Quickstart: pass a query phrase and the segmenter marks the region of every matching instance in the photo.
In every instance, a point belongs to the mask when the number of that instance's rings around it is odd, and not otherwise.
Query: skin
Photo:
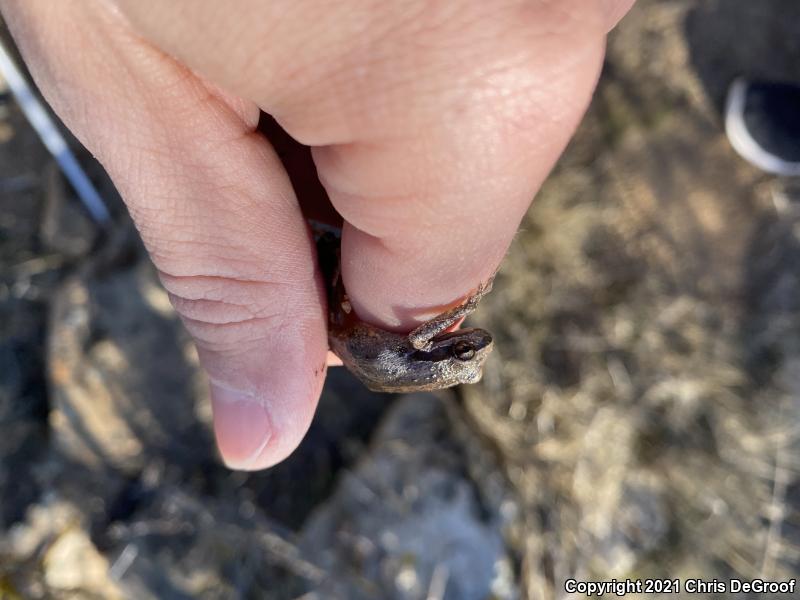
[[[343,218],[342,276],[355,313],[364,321],[388,331],[407,332],[458,303],[495,272],[528,205],[573,132],[588,103],[601,66],[606,33],[633,2],[606,0],[472,0],[383,2],[375,0],[272,2],[253,0],[223,3],[212,0],[0,0],[0,7],[42,92],[70,129],[99,158],[121,192],[174,305],[196,343],[202,365],[209,375],[218,447],[228,466],[254,470],[280,462],[298,445],[310,423],[324,381],[327,347],[323,287],[310,237],[289,177],[267,138],[255,131],[261,108],[295,140],[311,147],[316,170],[334,207]]]

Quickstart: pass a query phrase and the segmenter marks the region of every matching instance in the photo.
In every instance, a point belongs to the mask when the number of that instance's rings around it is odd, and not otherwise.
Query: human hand
[[[406,331],[457,302],[495,271],[528,205],[570,137],[590,99],[602,61],[605,35],[634,0],[452,0],[448,2],[367,0],[221,3],[210,0],[0,0],[4,15],[42,92],[63,120],[104,165],[122,195],[174,305],[196,343],[202,365],[210,377],[216,437],[224,460],[233,468],[260,469],[281,461],[298,445],[310,424],[325,376],[327,343],[322,284],[314,264],[315,252],[289,178],[266,137],[256,132],[260,109],[270,114],[294,139],[311,147],[318,174],[333,204],[344,219],[341,273],[353,307],[362,319],[388,329]]]

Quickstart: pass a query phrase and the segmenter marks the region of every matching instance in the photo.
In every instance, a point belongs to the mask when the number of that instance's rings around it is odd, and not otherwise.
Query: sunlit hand
[[[65,122],[105,166],[123,196],[174,305],[195,340],[203,366],[210,376],[216,435],[223,458],[233,468],[260,469],[282,460],[297,446],[310,424],[326,372],[326,323],[314,249],[286,173],[267,139],[255,130],[262,109],[296,140],[312,147],[317,171],[336,209],[345,218],[342,257],[344,283],[359,317],[385,328],[406,331],[461,299],[496,270],[528,205],[570,137],[590,99],[602,61],[605,35],[633,0],[352,0],[240,1],[190,0],[0,0],[0,6],[42,91]]]

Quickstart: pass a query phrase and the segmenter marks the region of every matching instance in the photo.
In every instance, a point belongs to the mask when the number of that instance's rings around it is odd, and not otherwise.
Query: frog
[[[481,380],[484,364],[493,350],[493,336],[482,328],[450,329],[465,317],[476,310],[481,299],[492,290],[494,275],[483,283],[462,302],[421,324],[408,333],[392,332],[361,320],[354,310],[342,281],[340,252],[341,230],[317,225],[313,228],[317,246],[318,257],[326,288],[328,308],[328,341],[331,351],[339,357],[345,367],[369,389],[376,392],[398,393],[439,390],[461,384],[473,384]]]

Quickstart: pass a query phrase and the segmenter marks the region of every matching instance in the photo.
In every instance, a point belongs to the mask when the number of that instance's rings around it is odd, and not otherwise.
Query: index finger
[[[342,274],[353,306],[362,319],[389,329],[405,332],[456,303],[494,274],[535,194],[566,145],[590,99],[602,60],[604,44],[598,29],[596,36],[541,39],[524,51],[531,56],[526,66],[498,72],[481,81],[464,83],[465,89],[446,88],[422,107],[409,107],[424,114],[410,116],[401,110],[386,130],[366,135],[362,140],[312,149],[319,175],[337,210],[345,220],[342,244]]]

